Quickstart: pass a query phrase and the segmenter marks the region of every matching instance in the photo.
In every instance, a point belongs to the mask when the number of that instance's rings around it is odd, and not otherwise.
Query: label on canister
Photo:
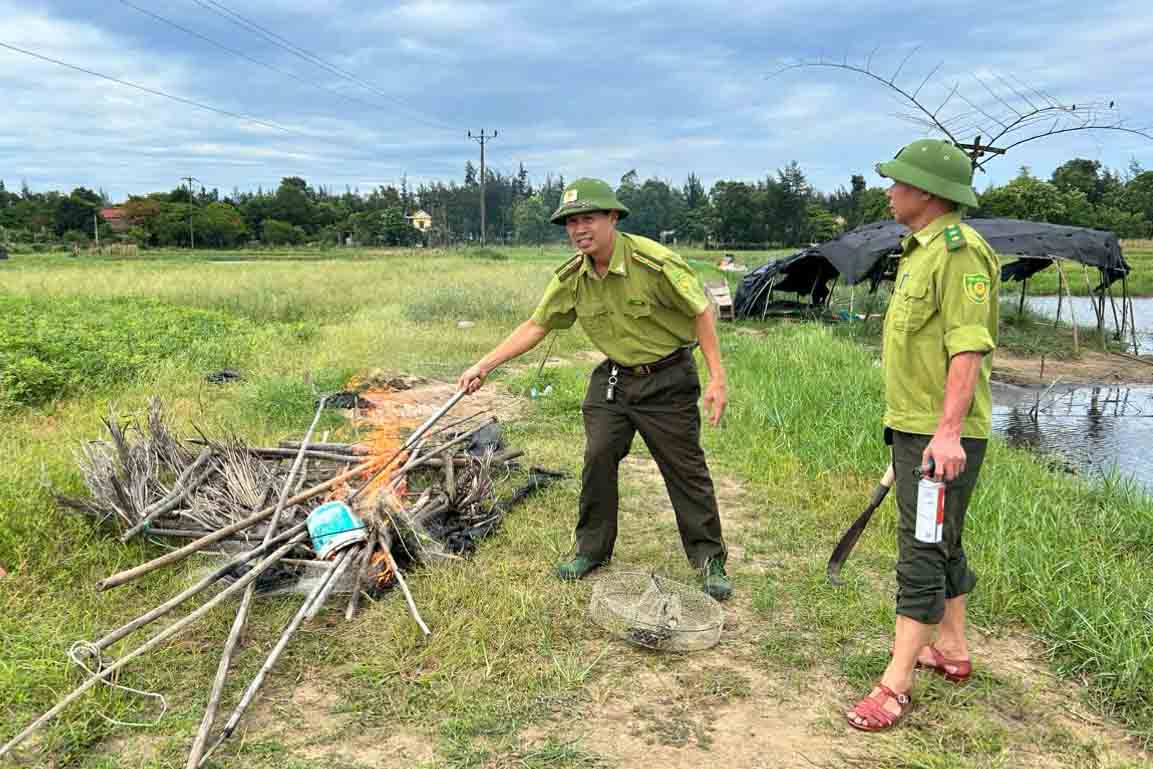
[[[917,540],[926,543],[935,544],[942,542],[944,517],[945,491],[945,484],[940,482],[922,478],[918,483],[915,536]]]
[[[365,524],[351,509],[347,504],[341,501],[332,501],[324,504],[314,509],[307,518],[307,526],[314,550],[318,558],[324,559],[346,545],[366,540]]]

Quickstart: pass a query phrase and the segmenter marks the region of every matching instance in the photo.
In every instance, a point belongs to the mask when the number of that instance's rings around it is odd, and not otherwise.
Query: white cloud
[[[342,80],[197,7],[157,7],[156,12],[297,74],[297,82],[221,52],[114,3],[97,9],[78,0],[39,0],[46,5],[0,0],[0,40],[177,95],[284,125],[292,134],[167,101],[10,52],[0,51],[0,167],[11,183],[28,176],[33,186],[102,186],[116,194],[170,188],[188,172],[224,189],[274,186],[284,174],[299,174],[314,184],[368,186],[372,179],[459,180],[466,160],[476,161],[477,147],[465,138],[464,130],[497,127],[502,135],[488,150],[491,166],[512,173],[521,161],[538,181],[548,173],[600,175],[614,180],[629,169],[679,182],[691,170],[704,178],[758,179],[796,158],[818,187],[832,189],[854,173],[871,174],[872,163],[924,131],[893,116],[906,107],[881,85],[843,70],[800,70],[766,79],[781,59],[850,54],[862,60],[878,42],[877,62],[888,73],[917,40],[924,42],[901,78],[913,87],[938,60],[946,63],[926,95],[958,80],[981,105],[991,101],[969,71],[1008,73],[1065,97],[1115,99],[1125,115],[1153,122],[1153,97],[1145,87],[1153,25],[1145,0],[1115,0],[1092,6],[1064,0],[1037,0],[1004,7],[988,26],[970,24],[966,10],[951,3],[922,0],[897,12],[878,0],[752,3],[746,0],[590,1],[578,8],[514,0],[399,0],[376,6],[296,0],[252,0],[239,11],[374,85],[373,91]],[[998,181],[1026,162],[1042,173],[1076,153],[1122,167],[1132,153],[1153,166],[1153,144],[1119,135],[1082,135],[1035,144],[989,166]],[[327,84],[376,108],[324,93],[298,80]]]

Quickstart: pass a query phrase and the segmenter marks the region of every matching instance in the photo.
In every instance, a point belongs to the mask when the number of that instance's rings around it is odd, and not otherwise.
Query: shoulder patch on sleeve
[[[943,230],[947,250],[951,252],[959,250],[966,247],[967,243],[964,235],[959,225],[950,225]]]
[[[583,255],[578,253],[571,258],[558,268],[556,269],[555,274],[558,279],[563,282],[578,272],[582,263]]]
[[[971,303],[981,305],[987,302],[991,286],[991,281],[989,276],[983,273],[968,273],[963,275],[964,289],[964,293],[966,297]]]

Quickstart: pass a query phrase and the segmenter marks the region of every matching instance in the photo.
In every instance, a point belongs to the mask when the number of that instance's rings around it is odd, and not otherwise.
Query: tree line
[[[285,177],[275,190],[222,192],[184,187],[130,198],[117,206],[127,227],[114,232],[98,213],[112,204],[104,193],[79,187],[69,192],[9,192],[0,181],[0,243],[58,247],[61,243],[84,245],[94,238],[127,241],[147,247],[228,248],[255,244],[275,246],[302,244],[379,246],[436,245],[472,242],[480,237],[480,184],[477,169],[469,162],[461,182],[430,182],[411,189],[406,181],[366,191],[311,186],[301,177]],[[618,181],[618,196],[631,211],[625,230],[657,239],[729,248],[800,245],[832,238],[845,230],[890,217],[884,189],[867,185],[864,175],[851,175],[848,185],[828,194],[813,189],[796,161],[757,181],[717,181],[708,191],[693,172],[681,185],[629,171]],[[999,216],[1112,230],[1122,238],[1146,238],[1153,234],[1153,171],[1145,171],[1134,161],[1123,174],[1103,167],[1097,160],[1073,159],[1059,166],[1048,180],[1038,179],[1025,167],[1008,184],[987,187],[973,216]],[[487,241],[535,244],[562,240],[565,233],[547,221],[565,186],[564,176],[547,175],[542,183],[534,184],[523,164],[514,175],[488,169],[484,187]],[[419,210],[431,215],[432,229],[418,232],[410,218]]]

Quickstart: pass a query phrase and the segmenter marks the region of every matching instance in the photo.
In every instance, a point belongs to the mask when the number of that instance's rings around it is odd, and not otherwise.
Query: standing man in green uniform
[[[878,686],[847,715],[850,725],[869,732],[891,728],[909,709],[914,667],[926,668],[957,684],[968,679],[972,669],[965,633],[966,597],[976,583],[961,542],[966,510],[983,461],[991,426],[990,376],[998,326],[999,265],[996,256],[978,233],[961,221],[961,209],[979,204],[972,188],[972,163],[963,151],[947,141],[921,139],[902,149],[893,160],[877,165],[878,174],[893,180],[887,195],[894,218],[912,231],[903,241],[893,295],[885,317],[883,359],[886,392],[885,433],[891,441],[898,509],[897,618],[892,658]],[[918,527],[918,483],[921,473],[945,483],[943,522],[937,504],[929,505],[929,527]]]
[[[700,442],[700,383],[691,350],[698,342],[711,376],[703,397],[712,426],[719,424],[726,404],[726,384],[712,311],[696,276],[686,262],[669,249],[649,239],[616,231],[617,222],[629,213],[606,182],[580,178],[567,186],[551,222],[564,225],[577,253],[556,270],[535,313],[496,348],[460,376],[459,388],[473,393],[495,367],[534,348],[550,331],[569,328],[578,320],[591,341],[608,358],[593,371],[583,406],[586,443],[575,556],[556,568],[560,579],[579,580],[610,559],[618,532],[618,463],[627,456],[635,433],[639,432],[657,462],[673,505],[682,543],[691,563],[702,571],[704,591],[720,601],[730,596],[732,588],[725,571],[726,553],[714,489]]]

